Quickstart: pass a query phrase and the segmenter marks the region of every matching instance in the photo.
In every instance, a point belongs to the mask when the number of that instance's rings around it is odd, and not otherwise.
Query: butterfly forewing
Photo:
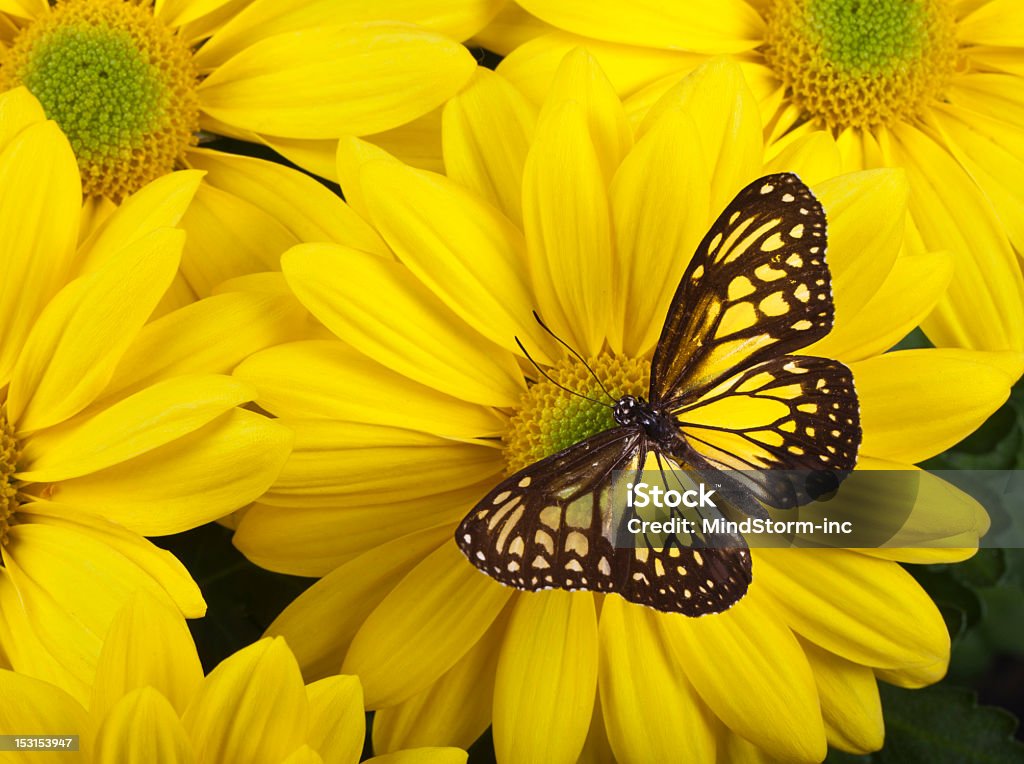
[[[652,364],[650,400],[657,402],[696,396],[725,378],[760,361],[799,350],[829,333],[834,315],[829,271],[825,263],[826,223],[824,211],[809,189],[792,173],[768,175],[746,186],[720,215],[698,247],[684,273],[671,304]]]
[[[619,471],[641,474],[649,445],[640,429],[618,428],[600,434],[522,470],[501,483],[468,514],[455,533],[458,546],[476,567],[501,583],[532,592],[552,588],[617,593],[628,600],[660,610],[695,616],[718,612],[731,606],[745,594],[750,578],[750,557],[741,539],[731,536],[707,540],[674,536],[656,539],[642,535],[636,547],[615,544],[616,537],[631,515],[613,512],[613,476]]]

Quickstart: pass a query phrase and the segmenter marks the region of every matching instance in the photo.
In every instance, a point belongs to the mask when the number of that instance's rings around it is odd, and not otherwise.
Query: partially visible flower
[[[753,550],[753,581],[747,596],[725,613],[691,619],[630,604],[617,595],[556,591],[525,593],[500,586],[469,564],[453,543],[454,528],[484,495],[514,470],[612,425],[606,411],[538,378],[514,340],[518,336],[548,373],[572,390],[594,385],[582,363],[568,358],[532,320],[533,309],[585,357],[614,395],[641,393],[668,304],[690,257],[710,223],[740,187],[768,171],[794,170],[811,186],[827,211],[836,324],[831,334],[802,352],[840,360],[854,372],[864,433],[859,468],[906,469],[967,435],[1004,401],[1024,362],[1021,354],[942,350],[885,353],[928,314],[953,275],[948,255],[903,250],[907,190],[903,172],[882,169],[840,176],[840,153],[828,133],[812,132],[766,159],[756,102],[735,64],[710,64],[676,84],[634,125],[593,57],[577,50],[565,58],[540,114],[501,76],[486,71],[444,108],[445,177],[409,168],[364,141],[341,141],[338,172],[349,203],[379,232],[386,250],[303,244],[283,257],[284,276],[298,298],[335,336],[255,353],[234,372],[260,389],[259,404],[296,429],[296,448],[275,485],[242,519],[234,542],[254,561],[273,570],[324,577],[296,600],[268,630],[287,638],[309,679],[342,671],[359,675],[375,717],[376,750],[431,744],[468,745],[491,724],[499,761],[575,762],[584,753],[595,760],[654,761],[821,760],[828,744],[856,753],[878,749],[884,735],[876,680],[920,687],[943,676],[950,641],[938,609],[897,561],[926,562],[961,560],[972,553],[987,522],[981,509],[939,481],[927,481],[908,523],[924,540],[913,550]],[[740,402],[717,414],[711,429],[764,422],[764,411]]]
[[[225,374],[252,351],[287,339],[302,319],[281,296],[270,294],[223,294],[150,321],[176,276],[185,233],[172,227],[199,184],[200,172],[172,173],[143,188],[99,223],[83,214],[80,179],[70,145],[54,122],[37,120],[37,104],[21,89],[0,95],[0,240],[3,246],[3,278],[0,287],[0,654],[17,670],[59,685],[81,699],[91,682],[102,639],[118,607],[137,589],[165,595],[188,617],[202,617],[206,607],[198,587],[178,561],[143,538],[180,532],[220,517],[252,501],[272,483],[290,450],[291,435],[283,426],[239,407],[254,399],[255,389]]]
[[[429,1],[354,3],[341,0],[283,3],[278,0],[179,0],[175,2],[108,0],[29,0],[3,8],[4,49],[0,63],[0,90],[25,84],[69,137],[80,165],[85,193],[120,200],[157,177],[187,164],[193,146],[202,135],[212,134],[270,145],[308,169],[333,173],[333,141],[342,135],[371,135],[401,127],[429,113],[460,89],[475,69],[474,58],[458,43],[487,23],[501,5],[497,0],[471,0],[455,4]],[[401,133],[381,136],[389,145],[402,144]]]
[[[759,102],[770,156],[813,130],[827,129],[836,136],[845,171],[879,167],[904,167],[909,180],[912,229],[908,242],[918,250],[948,251],[954,257],[956,273],[948,292],[922,326],[934,344],[994,350],[1024,350],[1024,278],[1017,253],[1024,253],[1024,165],[1019,154],[1024,135],[1024,5],[1012,0],[713,0],[635,5],[585,0],[519,0],[520,6],[557,29],[523,44],[507,57],[498,70],[539,103],[548,89],[564,53],[583,44],[601,63],[635,122],[681,74],[715,55],[728,54],[741,63]],[[522,40],[523,24],[518,24],[512,41]],[[490,30],[492,37],[506,33],[499,28]]]
[[[90,693],[81,699],[68,694],[60,685],[0,669],[0,729],[58,736],[80,735],[80,761],[156,764],[357,764],[364,745],[365,721],[360,682],[353,676],[332,676],[305,686],[296,660],[283,638],[264,639],[226,658],[206,677],[184,619],[162,600],[144,594],[133,598],[117,613],[105,637]],[[465,764],[466,752],[451,748],[406,750],[387,758],[387,764]],[[65,761],[69,754],[49,751],[55,761]]]

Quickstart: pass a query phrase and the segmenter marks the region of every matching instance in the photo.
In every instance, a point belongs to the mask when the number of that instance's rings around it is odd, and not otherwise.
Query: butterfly
[[[712,225],[686,267],[671,302],[651,364],[649,398],[623,396],[614,403],[612,427],[529,466],[501,482],[468,513],[456,530],[456,543],[471,563],[498,582],[528,591],[554,588],[612,593],[656,610],[697,616],[724,611],[744,596],[752,579],[752,558],[744,540],[737,535],[693,532],[686,539],[675,533],[655,543],[646,533],[635,546],[615,545],[630,514],[613,505],[613,475],[642,471],[650,459],[662,470],[689,470],[730,487],[739,511],[766,517],[765,507],[793,508],[815,497],[798,475],[827,475],[837,482],[854,467],[861,438],[858,402],[850,369],[835,360],[796,353],[829,333],[835,320],[830,274],[826,261],[826,213],[809,188],[793,173],[764,176],[742,189]],[[738,402],[762,407],[766,421],[719,422],[713,411]]]

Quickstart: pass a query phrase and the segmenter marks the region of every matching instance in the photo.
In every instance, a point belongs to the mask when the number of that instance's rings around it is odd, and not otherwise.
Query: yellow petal
[[[881,680],[894,685],[910,689],[918,689],[936,683],[946,676],[949,664],[949,659],[948,655],[936,661],[898,669],[876,669],[874,673]]]
[[[259,135],[254,137],[299,167],[311,173],[334,182],[339,182],[336,165],[337,140],[333,139],[312,140],[274,136]]]
[[[322,419],[288,419],[282,420],[295,435],[293,452],[274,484],[260,500],[265,504],[320,506],[363,506],[368,500],[376,504],[408,500],[431,493],[441,493],[477,483],[488,476],[500,473],[503,463],[499,450],[476,443],[462,443],[438,436],[399,428]]]
[[[323,139],[347,134],[364,135],[390,129],[429,112],[459,90],[472,74],[476,62],[465,48],[442,36],[410,26],[381,22],[304,29],[257,40],[221,65],[198,87],[200,108],[218,120],[251,131],[292,138]]]
[[[0,728],[6,733],[56,735],[84,735],[88,724],[86,711],[77,701],[58,686],[0,668]],[[71,756],[66,752],[55,750],[38,750],[31,753],[29,760],[41,764],[59,764],[77,760],[78,756]]]
[[[598,631],[593,594],[554,590],[549,592],[524,594],[516,598],[498,664],[495,687],[493,722],[494,745],[498,759],[504,761],[543,761],[555,764],[575,762],[582,751],[594,705],[598,668]]]
[[[758,175],[763,163],[763,142],[759,108],[738,64],[727,60],[717,60],[701,66],[665,94],[649,111],[640,130],[641,135],[650,129],[664,110],[680,106],[689,112],[698,128],[706,164],[711,172],[711,192],[709,206],[713,215],[725,207],[739,190]]]
[[[0,94],[0,151],[6,148],[11,140],[29,126],[46,120],[45,112],[39,102],[26,87],[20,86]]]
[[[577,764],[615,764],[616,760],[607,736],[603,717],[601,699],[599,695],[595,699],[594,709],[586,742]]]
[[[242,275],[279,269],[280,255],[299,241],[281,223],[254,205],[234,195],[203,184],[180,223],[188,235],[182,257],[181,270],[189,284],[198,296],[205,297],[221,282]]]
[[[132,597],[115,617],[107,633],[97,666],[90,711],[93,718],[101,719],[112,710],[121,698],[136,690],[148,687],[158,692],[173,711],[182,714],[203,679],[203,671],[189,630],[182,615],[162,600],[140,594]]]
[[[754,558],[755,580],[776,611],[776,618],[784,619],[797,633],[825,649],[855,663],[885,668],[926,665],[948,658],[949,638],[942,618],[934,604],[911,576],[897,564],[838,549],[796,550],[775,550],[759,549]],[[863,613],[872,613],[867,621]]]
[[[818,184],[839,174],[841,170],[841,158],[835,139],[826,131],[816,130],[789,143],[766,163],[763,170],[765,174],[781,172],[794,172],[808,185]]]
[[[274,35],[297,32],[332,25],[385,20],[419,26],[457,40],[465,39],[484,26],[500,8],[501,0],[468,0],[453,4],[440,4],[431,0],[376,0],[371,4],[339,4],[331,0],[311,0],[295,5],[283,4],[269,0],[251,2],[197,52],[196,59],[200,66],[208,67],[221,63],[250,45],[253,41]]]
[[[923,325],[925,331],[936,345],[966,347],[988,350],[1024,350],[1024,281],[1019,264],[992,208],[974,182],[949,154],[921,131],[906,125],[893,128],[889,159],[906,169],[910,183],[910,212],[927,248],[951,252],[955,259],[955,275],[946,296]]]
[[[481,638],[511,596],[511,591],[483,575],[467,562],[453,541],[449,541],[414,568],[369,615],[353,640],[342,667],[342,672],[357,674],[362,680],[368,709],[396,704],[422,691],[453,666]]]
[[[177,226],[196,193],[204,173],[192,170],[186,170],[167,174],[150,183],[122,202],[114,213],[105,219],[81,246],[75,263],[79,272],[86,273],[96,270],[108,260],[161,228]]]
[[[993,51],[982,56],[982,61],[995,59],[997,67],[1005,69],[1015,74],[1007,74],[995,72],[972,72],[951,80],[949,91],[950,102],[991,117],[1004,120],[1019,127],[1024,125],[1024,104],[1021,99],[1024,92],[1024,83],[1021,76],[1024,72],[1020,59],[1019,52],[1002,50],[997,54]],[[1007,66],[999,66],[1000,61],[1013,61]],[[981,48],[972,49],[972,54],[977,50],[986,50]]]
[[[225,660],[210,673],[186,710],[183,720],[199,760],[230,764],[278,764],[291,752],[305,742],[309,715],[306,693],[297,661],[282,638],[262,640],[239,651]]]
[[[876,679],[871,669],[846,660],[802,639],[801,645],[811,665],[819,695],[829,744],[849,753],[865,754],[881,749],[884,737],[884,726]]]
[[[608,737],[618,760],[654,762],[678,759],[688,761],[715,761],[714,723],[690,682],[676,667],[658,626],[657,619],[673,617],[628,603],[618,596],[608,596],[603,602],[600,618],[600,640],[601,644],[600,683],[601,700]],[[673,722],[667,725],[663,716],[651,710],[657,708],[672,708]]]
[[[706,55],[679,50],[662,50],[651,48],[629,47],[557,31],[530,40],[512,52],[502,61],[497,70],[533,102],[541,103],[549,91],[556,72],[566,54],[582,45],[594,56],[620,96],[626,96],[659,79],[673,74],[677,77],[706,61]]]
[[[464,90],[448,102],[443,112],[443,136],[445,167],[448,177],[473,191],[476,195],[502,211],[509,219],[520,226],[522,221],[521,191],[523,170],[536,122],[536,110],[507,80],[486,69],[478,68],[477,73]]]
[[[355,676],[332,676],[313,683],[305,687],[310,715],[310,724],[307,742],[320,756],[326,764],[350,764],[358,760],[363,748],[365,732],[365,720],[361,685]]]
[[[307,745],[303,745],[297,749],[281,763],[284,764],[323,764],[324,760],[319,754]]]
[[[402,264],[338,245],[304,244],[289,250],[281,261],[288,283],[305,306],[341,339],[397,373],[449,395],[483,405],[502,407],[515,407],[526,386],[514,355],[501,350],[472,330]]]
[[[461,749],[447,747],[443,748],[437,747],[433,748],[419,748],[400,751],[373,757],[366,761],[376,764],[465,764],[467,760],[467,753]]]
[[[191,22],[215,11],[226,4],[229,0],[156,0],[153,13],[155,17],[170,27],[178,27]]]
[[[390,542],[371,548],[359,557],[340,566],[297,597],[275,620],[267,630],[267,636],[283,636],[294,652],[308,681],[337,674],[354,636],[371,612],[417,563],[440,546],[442,541],[437,534],[420,533],[395,537]],[[450,539],[450,530],[441,535],[445,543]]]
[[[598,155],[590,137],[586,114],[579,102],[567,101],[551,111],[538,126],[536,136],[527,159],[523,181],[523,215],[528,251],[531,279],[539,313],[557,334],[583,355],[596,356],[604,343],[607,326],[607,305],[612,293],[612,250],[610,214],[605,180]]]
[[[400,749],[451,744],[467,749],[490,726],[495,676],[499,654],[508,620],[505,611],[497,618],[488,631],[451,669],[440,677],[426,690],[397,705],[376,710],[373,724],[373,749],[380,752],[394,752]]]
[[[382,148],[366,140],[351,136],[343,136],[337,142],[336,165],[336,174],[344,197],[353,210],[366,221],[371,221],[371,216],[363,198],[362,187],[362,171],[369,163],[380,161],[401,166],[402,163]],[[381,254],[390,254],[388,249]]]
[[[531,15],[515,2],[510,2],[505,4],[488,25],[475,34],[472,40],[467,43],[470,47],[477,45],[505,57],[519,46],[540,35],[553,30],[551,26]]]
[[[692,0],[684,4],[666,4],[658,2],[633,2],[625,14],[620,4],[610,0],[517,0],[527,11],[550,24],[581,35],[625,44],[670,49],[682,49],[705,53],[736,53],[756,48],[763,40],[764,22],[751,6],[739,0]]]
[[[23,517],[34,524],[55,527],[83,536],[91,543],[98,543],[131,562],[154,580],[187,618],[201,618],[206,612],[206,604],[198,587],[182,563],[172,554],[156,546],[140,535],[97,516],[86,514],[76,508],[50,502],[36,502],[22,506],[19,510]]]
[[[1007,399],[1011,385],[1020,371],[1021,358],[1019,354],[982,353],[973,351],[924,349],[895,352],[850,364],[858,394],[863,434],[861,452],[867,455],[911,463],[915,463],[941,452],[967,436]],[[999,365],[1010,361],[1017,374],[1009,373]]]
[[[772,756],[785,760],[822,761],[826,751],[825,734],[812,672],[804,654],[791,631],[761,595],[760,556],[754,558],[754,583],[746,596],[726,612],[694,619],[670,614],[657,619],[678,667],[683,670],[705,703],[734,732],[754,742]],[[709,645],[716,645],[714,661],[698,659]]]
[[[805,349],[802,353],[839,359],[847,363],[869,358],[890,349],[918,325],[926,317],[943,294],[953,276],[954,265],[951,257],[944,253],[929,253],[899,257],[885,280],[856,313],[849,309],[840,314],[832,331],[824,338]]]
[[[254,500],[268,488],[279,472],[290,450],[292,435],[287,429],[263,416],[236,409],[224,414],[202,428],[161,447],[110,468],[82,477],[61,482],[54,495],[56,500],[102,516],[144,535],[161,535],[181,532],[220,517]]]
[[[957,39],[962,42],[978,43],[991,45],[1019,47],[1024,45],[1024,10],[1015,0],[992,0],[981,5],[956,23]]]
[[[253,383],[259,391],[258,403],[266,410],[278,416],[327,418],[406,428],[458,438],[486,437],[502,433],[506,426],[505,419],[492,410],[444,395],[395,373],[339,342],[333,340],[289,343],[253,355],[236,369],[236,375]]]
[[[594,57],[583,48],[577,48],[566,55],[559,67],[540,115],[540,122],[544,121],[567,101],[574,101],[581,107],[586,120],[591,140],[603,172],[605,183],[609,183],[616,170],[633,143],[633,136],[623,106],[612,85]]]
[[[406,533],[414,533],[442,526],[451,529],[498,481],[500,475],[496,474],[483,482],[439,494],[417,495],[405,501],[389,501],[383,506],[368,495],[362,497],[366,504],[358,506],[309,506],[306,502],[298,506],[279,507],[258,503],[250,507],[239,524],[233,542],[248,558],[264,568],[294,575],[323,576],[364,552],[394,538],[396,526]],[[387,512],[388,523],[380,522],[382,510]]]
[[[164,696],[151,687],[144,686],[126,695],[110,709],[96,735],[95,748],[91,760],[100,764],[141,764],[145,762],[157,762],[169,764],[191,764],[196,761],[189,740],[175,710]]]
[[[295,338],[305,323],[305,312],[290,295],[234,292],[213,296],[162,317],[146,325],[124,355],[103,395],[124,395],[178,375],[209,373],[228,373],[242,360],[257,351]]]
[[[277,163],[254,158],[198,149],[189,152],[188,159],[192,166],[204,170],[209,184],[244,199],[262,209],[283,225],[300,241],[329,241],[384,255],[389,254],[379,235],[336,195],[308,176]],[[334,165],[336,142],[330,141],[330,165]]]
[[[177,377],[159,382],[87,418],[79,418],[43,432],[29,440],[22,455],[29,469],[17,473],[20,479],[33,482],[54,482],[87,474],[122,462],[170,442],[207,424],[227,410],[254,398],[257,393],[251,385],[230,377],[215,375]]]
[[[381,148],[404,163],[413,167],[443,174],[446,168],[442,154],[442,109],[438,107],[415,119],[386,131],[378,132],[365,136],[365,140]]]
[[[77,165],[67,140],[54,122],[37,122],[21,129],[6,145],[0,155],[0,239],[3,243],[4,254],[0,268],[0,325],[2,332],[0,346],[0,385],[9,381],[19,353],[47,303],[66,281],[77,238],[81,193]],[[6,99],[3,105],[17,112],[28,107]]]
[[[185,234],[172,229],[159,229],[110,259],[101,270],[73,282],[52,300],[34,327],[13,373],[7,405],[9,419],[21,430],[33,430],[58,423],[72,416],[94,400],[110,379],[118,362],[169,285],[177,269]]]
[[[34,19],[50,11],[48,4],[43,0],[3,0],[0,4],[0,9],[5,13],[9,13],[15,16],[28,19]]]
[[[678,108],[666,110],[623,162],[610,189],[618,270],[614,287],[623,296],[609,308],[617,309],[610,322],[610,344],[630,357],[642,357],[657,341],[671,300],[682,273],[707,227],[710,177],[699,143],[697,128],[691,116]]]
[[[536,305],[529,289],[523,235],[508,219],[457,184],[441,176],[407,168],[395,162],[375,161],[365,164],[359,176],[364,201],[375,224],[402,262],[468,325],[499,346],[517,352],[514,337],[519,336],[528,347],[541,349],[537,359],[544,362],[550,342],[529,315]]]

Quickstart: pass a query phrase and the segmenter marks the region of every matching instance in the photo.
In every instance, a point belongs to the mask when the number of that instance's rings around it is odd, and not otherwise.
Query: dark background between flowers
[[[952,658],[947,678],[931,687],[911,692],[880,683],[886,727],[885,748],[871,756],[853,756],[830,749],[828,764],[967,764],[1024,764],[1024,730],[1017,720],[1024,715],[1024,549],[984,549],[969,561],[955,565],[906,566],[941,609],[952,637]],[[192,573],[209,605],[207,617],[188,622],[207,673],[224,658],[260,638],[273,619],[315,580],[272,573],[250,563],[231,545],[231,530],[212,523],[182,534],[156,539],[158,545],[174,553]],[[1016,385],[1009,401],[970,437],[922,465],[930,469],[1024,469],[1024,380]],[[256,156],[295,167],[271,150],[224,138],[208,145],[224,151]],[[489,729],[470,749],[469,764],[489,764],[496,761]],[[899,349],[929,346],[923,334],[916,330],[895,347]],[[493,68],[500,59],[485,51],[475,50],[481,65]],[[371,755],[368,733],[364,759]],[[327,186],[340,195],[338,186],[324,182]],[[373,713],[366,714],[369,732]],[[1022,513],[1024,507],[1005,508]]]

